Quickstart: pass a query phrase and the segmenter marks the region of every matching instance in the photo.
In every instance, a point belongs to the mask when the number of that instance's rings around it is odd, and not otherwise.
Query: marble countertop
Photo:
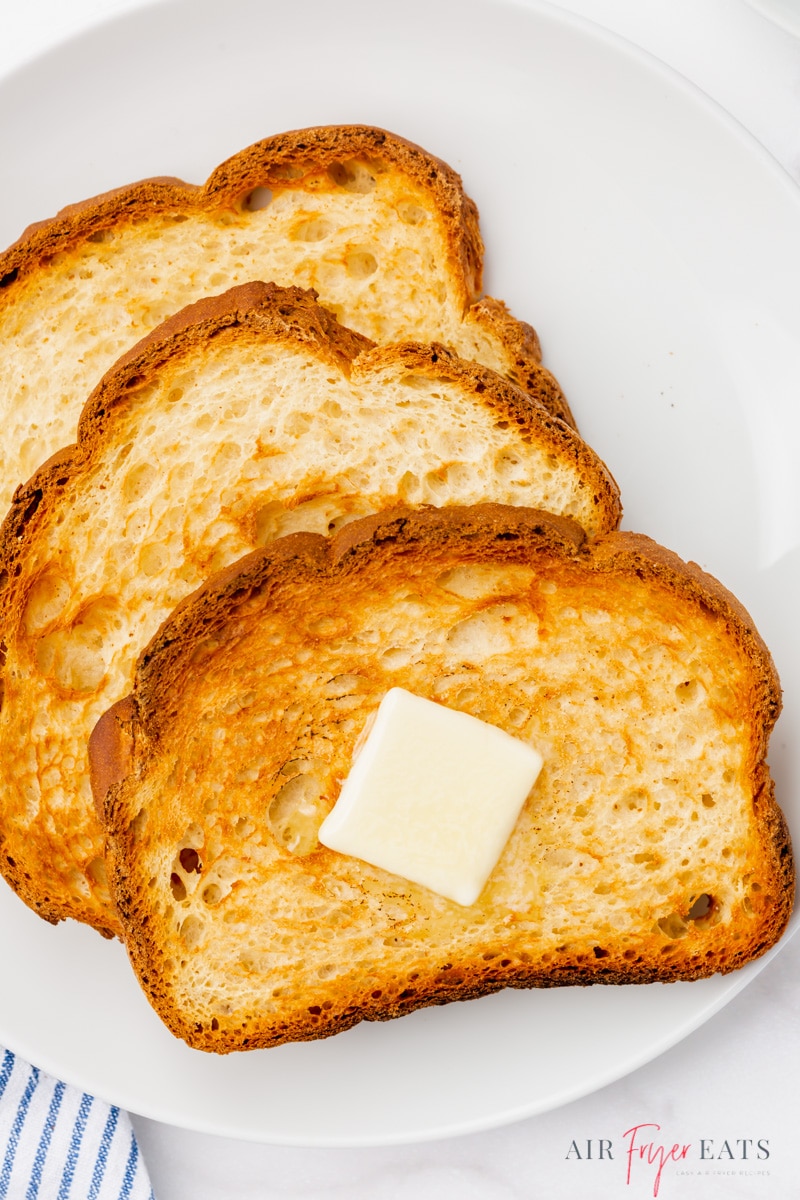
[[[610,1086],[549,1113],[486,1132],[420,1144],[359,1149],[307,1149],[251,1144],[188,1132],[134,1116],[134,1122],[158,1200],[274,1200],[290,1198],[369,1200],[543,1200],[552,1197],[638,1197],[779,1200],[800,1194],[800,1159],[796,1129],[800,1110],[796,1082],[800,1074],[800,1021],[796,996],[800,972],[800,938],[794,937],[743,992],[703,1027],[652,1062]],[[645,49],[698,85],[756,136],[795,180],[800,183],[800,39],[765,15],[772,8],[785,25],[792,0],[764,0],[754,7],[741,0],[566,0],[560,6],[591,20]],[[136,7],[137,0],[33,0],[13,10],[7,0],[0,15],[0,74],[104,16]]]

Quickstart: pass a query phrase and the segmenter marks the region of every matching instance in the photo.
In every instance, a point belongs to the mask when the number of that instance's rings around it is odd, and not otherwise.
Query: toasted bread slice
[[[478,508],[392,513],[357,521],[330,540],[302,533],[282,539],[221,573],[181,604],[139,658],[132,693],[103,716],[91,738],[94,787],[110,831],[109,861],[131,959],[147,995],[170,1029],[194,1047],[221,1052],[326,1036],[366,1019],[392,1018],[415,1008],[513,987],[690,980],[737,968],[775,943],[791,912],[794,878],[789,837],[765,763],[768,737],[781,702],[771,658],[742,607],[716,581],[640,535],[615,532],[588,543],[574,524],[524,509]],[[545,764],[479,901],[465,908],[416,884],[318,844],[317,832],[347,776],[357,740],[385,693],[395,686],[478,717],[537,747]]]
[[[535,330],[511,316],[503,303],[481,295],[483,248],[476,209],[453,170],[415,145],[384,131],[362,126],[303,129],[259,142],[220,165],[201,188],[173,179],[150,179],[66,208],[53,219],[31,226],[0,258],[0,419],[4,433],[0,454],[0,515],[6,511],[15,487],[61,446],[73,441],[82,404],[103,373],[147,332],[189,303],[254,279],[313,288],[344,324],[381,343],[409,340],[445,343],[464,359],[481,361],[517,383],[571,424],[570,410],[553,376],[542,367]]]
[[[146,338],[105,377],[88,402],[81,419],[78,444],[55,455],[18,493],[0,534],[0,622],[6,647],[5,695],[0,716],[0,822],[5,838],[0,862],[13,887],[47,919],[73,915],[109,932],[118,929],[104,886],[102,834],[92,811],[85,740],[101,712],[128,690],[136,654],[176,603],[214,571],[280,534],[301,528],[326,533],[348,520],[396,504],[468,504],[485,498],[548,508],[577,517],[591,531],[614,527],[621,516],[617,489],[606,468],[572,429],[487,368],[463,362],[442,347],[408,344],[380,348],[341,326],[308,292],[252,283],[189,307]]]

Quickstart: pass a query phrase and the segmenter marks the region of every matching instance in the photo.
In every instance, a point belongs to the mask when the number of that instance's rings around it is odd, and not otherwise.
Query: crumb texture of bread
[[[172,1031],[197,1048],[222,1052],[330,1035],[363,1019],[387,1019],[424,1005],[478,996],[502,987],[688,980],[736,969],[773,945],[788,921],[794,891],[793,853],[765,763],[769,735],[781,704],[773,662],[746,613],[716,581],[641,536],[614,532],[589,542],[572,522],[501,505],[400,512],[359,520],[328,540],[308,533],[283,538],[216,576],[175,610],[139,659],[132,694],[104,715],[92,735],[91,756],[98,765],[98,795],[110,832],[110,867],[130,954],[146,994]],[[468,910],[408,881],[319,845],[317,830],[336,799],[361,730],[393,685],[470,714],[536,746],[545,764],[484,892]]]
[[[409,343],[382,348],[344,327],[307,291],[251,283],[191,306],[152,333],[118,363],[94,391],[81,417],[78,444],[60,451],[19,491],[0,533],[0,620],[5,631],[4,697],[0,717],[0,811],[6,837],[0,866],[19,894],[49,920],[72,915],[113,933],[119,930],[106,890],[102,834],[93,811],[85,742],[100,713],[129,690],[135,656],[178,601],[212,574],[257,547],[299,529],[327,535],[360,516],[396,505],[470,505],[485,499],[540,508],[577,519],[590,533],[614,528],[621,517],[618,490],[606,468],[571,428],[488,369],[459,359],[443,347]]]
[[[147,180],[76,205],[32,227],[0,257],[0,418],[4,433],[0,456],[0,505],[7,507],[16,486],[61,446],[73,441],[81,406],[99,378],[127,350],[167,317],[198,299],[255,279],[314,289],[341,321],[379,344],[403,340],[436,341],[509,377],[571,424],[569,407],[552,375],[541,365],[538,340],[532,328],[512,317],[500,302],[481,298],[483,248],[475,205],[464,193],[460,178],[444,163],[401,138],[370,127],[350,126],[302,130],[261,141],[219,166],[202,188],[167,179]]]

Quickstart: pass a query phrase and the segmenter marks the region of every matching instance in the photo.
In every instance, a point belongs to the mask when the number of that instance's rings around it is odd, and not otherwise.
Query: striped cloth
[[[155,1200],[128,1114],[55,1079],[0,1047],[0,1200]]]

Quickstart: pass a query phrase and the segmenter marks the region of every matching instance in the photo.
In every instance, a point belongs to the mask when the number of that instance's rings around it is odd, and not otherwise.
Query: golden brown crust
[[[416,185],[432,194],[447,223],[455,273],[463,279],[463,304],[465,308],[479,297],[481,292],[484,247],[480,233],[476,205],[464,192],[461,178],[447,164],[408,140],[382,129],[363,125],[325,126],[293,131],[262,140],[224,162],[210,176],[203,189],[210,202],[233,204],[243,193],[263,185],[276,193],[289,182],[297,182],[297,170],[304,175],[319,175],[328,171],[331,165],[359,157],[373,158],[378,164],[387,163],[408,176]]]
[[[161,214],[179,214],[196,211],[215,212],[236,208],[257,188],[265,187],[275,194],[288,187],[308,186],[315,191],[336,186],[336,172],[352,159],[373,160],[380,169],[388,167],[406,175],[411,182],[431,195],[446,229],[450,274],[458,290],[462,310],[506,345],[516,381],[561,418],[575,425],[568,405],[552,375],[540,366],[541,351],[534,329],[513,317],[502,303],[481,295],[484,250],[475,203],[465,194],[460,177],[447,164],[402,137],[374,127],[355,125],[318,127],[288,132],[257,142],[220,164],[201,187],[168,177],[147,179],[65,207],[55,217],[32,224],[0,257],[0,305],[13,302],[14,284],[45,265],[51,258],[102,234],[102,230]]]
[[[493,332],[508,348],[512,365],[507,376],[526,393],[539,401],[546,409],[572,426],[576,427],[575,419],[556,379],[541,363],[541,349],[538,334],[533,327],[513,317],[505,303],[488,296],[484,296],[470,307],[469,316],[480,326]]]
[[[502,329],[504,338],[513,347],[522,363],[541,362],[542,354],[538,333],[532,326],[513,317],[505,303],[492,297],[484,295],[471,306],[470,313],[479,325],[498,331]]]
[[[0,836],[0,868],[6,882],[25,904],[40,917],[50,924],[56,925],[67,919],[74,919],[90,926],[106,939],[121,938],[122,928],[112,905],[110,896],[106,895],[104,905],[90,908],[77,900],[64,899],[63,895],[52,898],[47,885],[38,877],[34,879],[26,869],[20,865],[4,844],[5,839]]]
[[[216,296],[204,297],[169,317],[121,356],[102,382],[105,392],[111,393],[120,387],[119,379],[125,378],[124,387],[132,387],[129,365],[134,364],[143,371],[152,366],[151,350],[159,362],[174,353],[181,353],[185,345],[198,344],[213,331],[235,326],[250,318],[253,310],[264,309],[271,332],[292,328],[296,340],[332,348],[337,361],[349,361],[372,344],[368,339],[341,326],[332,314],[318,305],[314,291],[298,288],[279,288],[273,283],[250,281]],[[86,424],[92,423],[97,402],[85,407],[83,417]]]
[[[356,125],[316,127],[288,132],[258,141],[225,161],[212,172],[204,185],[196,186],[174,177],[149,178],[64,207],[53,217],[29,225],[18,239],[0,255],[0,289],[7,287],[53,256],[116,224],[130,222],[154,213],[230,209],[256,188],[265,187],[275,192],[298,183],[307,176],[325,176],[331,166],[356,157],[372,157],[406,174],[416,184],[433,195],[448,228],[455,269],[463,281],[463,303],[465,309],[481,296],[483,249],[475,203],[464,193],[460,177],[444,162],[399,136],[375,127]]]
[[[0,305],[5,299],[13,303],[13,285],[41,266],[45,266],[52,257],[92,238],[103,230],[121,222],[132,221],[151,214],[166,211],[183,211],[201,206],[202,189],[173,177],[153,177],[111,190],[64,207],[53,217],[35,222],[26,227],[18,239],[0,254]]]
[[[333,582],[338,573],[376,569],[381,556],[392,560],[398,552],[434,555],[438,547],[446,547],[452,537],[472,543],[464,558],[477,557],[495,542],[501,543],[506,561],[529,560],[531,555],[550,553],[570,557],[585,543],[586,533],[571,519],[534,510],[487,503],[467,508],[398,508],[354,521],[330,539],[309,533],[290,534],[217,573],[178,605],[138,658],[135,700],[137,718],[150,741],[157,741],[165,724],[179,711],[177,681],[190,645],[195,663],[217,648],[216,635],[235,626],[235,612],[254,596],[263,604],[270,591],[289,582],[298,587],[313,580]]]
[[[133,764],[133,748],[132,725],[136,715],[134,703],[130,697],[125,697],[105,712],[91,732],[89,747],[90,775],[93,797],[105,797],[111,787],[119,784],[131,771]]]
[[[35,531],[38,513],[47,513],[67,493],[71,480],[96,453],[111,413],[159,370],[160,365],[213,338],[233,336],[247,324],[264,336],[312,349],[314,355],[349,369],[357,358],[363,372],[383,363],[401,362],[409,369],[466,384],[480,399],[523,428],[537,426],[537,435],[569,455],[582,476],[594,482],[594,501],[601,529],[618,526],[622,511],[618,487],[607,467],[567,424],[550,416],[544,406],[531,405],[513,384],[476,363],[466,363],[444,347],[411,343],[377,348],[368,339],[340,325],[328,311],[316,303],[315,293],[297,288],[281,288],[271,283],[253,282],[231,289],[220,296],[205,298],[179,312],[143,338],[107,372],[85,404],[78,423],[78,443],[54,454],[15,494],[12,505],[0,529],[0,622],[15,621],[13,605],[19,599],[13,586],[5,587],[3,582],[13,580],[15,565]]]
[[[528,375],[526,388],[501,376],[476,362],[466,362],[448,348],[438,344],[404,343],[378,347],[359,357],[359,369],[365,371],[383,363],[401,362],[407,369],[428,377],[439,378],[469,386],[477,396],[490,397],[492,406],[502,411],[505,418],[524,428],[534,419],[553,450],[559,454],[568,453],[585,479],[592,479],[595,490],[593,499],[603,528],[616,529],[623,515],[619,488],[609,469],[586,443],[576,437],[570,413],[563,417],[555,410],[560,407],[553,394],[539,398],[533,375]],[[537,375],[542,391],[547,392],[546,377],[550,374],[543,368],[537,368]]]
[[[639,534],[617,533],[590,542],[571,521],[528,510],[481,504],[470,509],[398,510],[353,522],[330,541],[307,533],[287,537],[214,577],[176,609],[140,657],[131,701],[137,749],[132,765],[123,758],[106,773],[115,780],[98,801],[104,808],[114,850],[115,884],[131,958],[154,1005],[173,1032],[198,1048],[223,1052],[328,1036],[363,1020],[386,1020],[423,1006],[473,998],[502,988],[692,980],[737,969],[773,945],[787,924],[794,899],[794,869],[789,835],[763,756],[781,701],[773,662],[745,610],[718,581]],[[127,867],[136,854],[130,804],[136,805],[132,771],[144,777],[151,762],[170,747],[170,726],[182,723],[181,698],[188,673],[208,679],[212,693],[215,661],[230,662],[239,638],[292,595],[313,607],[313,595],[334,592],[351,579],[350,596],[362,580],[386,580],[386,587],[423,563],[432,578],[453,558],[458,543],[460,563],[490,562],[560,564],[553,579],[581,579],[587,595],[598,586],[608,598],[629,582],[667,594],[662,611],[695,611],[723,648],[748,664],[748,739],[753,738],[748,766],[757,841],[747,860],[760,881],[744,907],[719,924],[682,910],[684,927],[672,942],[650,915],[635,938],[617,937],[607,927],[594,938],[568,939],[540,960],[534,943],[515,938],[512,918],[506,939],[496,936],[483,955],[461,960],[448,946],[430,942],[402,990],[385,986],[392,972],[382,964],[364,982],[349,978],[325,984],[302,1006],[273,1020],[249,1011],[246,1030],[216,1021],[192,1020],[176,1008],[149,918],[149,899]],[[319,847],[295,869],[324,879],[337,871],[336,855]]]
[[[234,336],[241,327],[250,326],[265,340],[274,340],[307,349],[316,357],[348,372],[353,360],[374,345],[369,339],[341,325],[329,311],[317,303],[316,293],[310,290],[255,281],[232,288],[218,296],[203,298],[175,314],[153,330],[127,352],[103,378],[84,406],[78,425],[78,441],[98,441],[105,417],[113,405],[155,373],[161,364],[221,337]]]
[[[685,594],[719,617],[724,623],[727,634],[760,669],[754,673],[752,706],[758,717],[755,728],[761,731],[761,740],[755,745],[751,770],[756,771],[758,762],[766,756],[769,735],[782,710],[782,691],[774,660],[749,613],[738,599],[714,577],[692,562],[685,562],[674,553],[641,534],[617,531],[612,539],[602,535],[593,545],[593,561],[598,571],[625,572],[667,580],[678,594]]]

